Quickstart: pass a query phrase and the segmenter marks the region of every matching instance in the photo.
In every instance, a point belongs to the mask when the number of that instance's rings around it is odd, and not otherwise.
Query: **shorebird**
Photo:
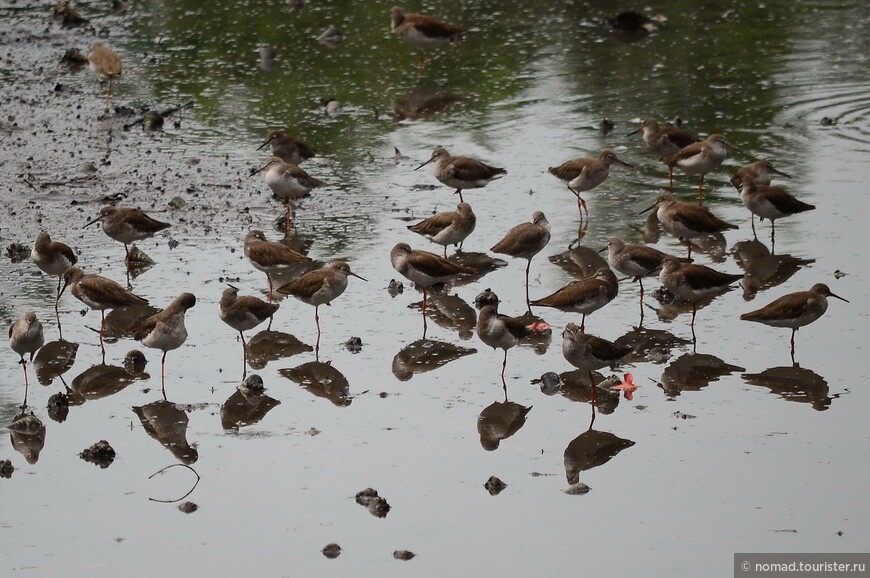
[[[399,7],[395,6],[390,9],[391,25],[391,30],[419,52],[419,62],[418,66],[419,74],[423,75],[425,62],[424,50],[437,47],[449,42],[454,43],[461,40],[464,29],[449,25],[429,16],[415,13],[404,14]]]
[[[53,241],[47,232],[39,232],[31,252],[31,258],[40,270],[50,275],[57,276],[58,280],[56,291],[55,309],[57,309],[60,293],[62,276],[65,271],[77,263],[78,258],[69,246],[60,242]]]
[[[759,216],[762,221],[766,218],[771,221],[771,241],[773,245],[775,234],[775,220],[780,218],[815,209],[815,206],[801,201],[797,199],[783,188],[759,185],[750,174],[744,174],[739,195],[744,205],[752,214],[752,229],[755,236],[754,219],[755,215]]]
[[[532,306],[552,307],[561,311],[579,313],[583,315],[580,327],[582,333],[585,329],[585,317],[603,307],[615,298],[618,293],[618,280],[612,271],[606,267],[598,269],[593,276],[582,280],[572,282],[546,297],[531,302]]]
[[[525,285],[526,303],[529,304],[528,280],[531,260],[537,254],[548,244],[551,236],[549,223],[542,211],[535,211],[530,222],[522,223],[510,229],[504,237],[489,250],[494,252],[528,260],[525,272]]]
[[[271,156],[251,176],[266,171],[264,177],[266,183],[275,196],[281,199],[286,208],[285,225],[286,231],[290,231],[292,224],[293,201],[307,195],[315,188],[326,186],[324,182],[312,177],[306,172],[295,164],[288,163],[276,156]]]
[[[676,296],[692,303],[692,315],[691,326],[693,341],[695,340],[694,323],[697,310],[697,303],[704,298],[714,296],[723,291],[730,285],[742,278],[743,274],[731,274],[723,273],[702,265],[690,263],[682,263],[671,256],[663,260],[659,276],[663,285]]]
[[[118,55],[110,48],[98,42],[93,44],[88,57],[89,68],[103,80],[108,80],[108,91],[107,91],[105,112],[108,112],[111,98],[113,81],[121,76],[122,72],[122,64]]]
[[[469,203],[460,202],[455,210],[436,214],[416,224],[406,227],[411,231],[421,235],[431,241],[444,247],[444,257],[446,258],[448,245],[457,245],[461,248],[463,241],[475,230],[476,218]]]
[[[590,379],[591,395],[591,403],[595,405],[595,395],[596,387],[592,372],[597,369],[610,366],[633,351],[630,347],[622,346],[599,337],[587,334],[573,323],[568,323],[562,334],[562,349],[563,357],[573,366],[582,371],[587,371]]]
[[[689,203],[678,201],[671,193],[663,192],[657,197],[655,203],[640,213],[642,214],[655,208],[657,217],[660,223],[665,230],[678,239],[689,241],[694,238],[713,233],[718,233],[730,229],[738,229],[737,225],[730,224],[713,215],[708,209]],[[688,257],[691,258],[691,243],[688,241]]]
[[[11,349],[21,357],[19,363],[23,366],[25,381],[25,397],[22,407],[26,407],[28,383],[27,368],[27,362],[24,358],[24,353],[29,353],[29,359],[32,363],[35,353],[44,345],[44,339],[43,326],[38,320],[35,313],[31,311],[26,313],[19,319],[13,322],[9,328],[9,337]]]
[[[770,161],[766,159],[760,159],[737,170],[729,180],[732,186],[740,192],[742,185],[744,176],[749,175],[755,184],[767,186],[771,185],[772,175],[778,175],[787,178],[791,178],[789,175],[774,168]]]
[[[348,285],[348,276],[354,276],[364,281],[368,281],[353,272],[348,264],[343,261],[336,261],[324,267],[306,273],[300,277],[278,288],[279,293],[291,295],[302,302],[315,307],[315,318],[318,338],[321,333],[318,310],[320,305],[331,305],[332,301],[344,293]]]
[[[272,317],[279,307],[278,303],[268,303],[256,297],[250,296],[238,296],[238,289],[229,284],[222,294],[219,304],[219,313],[220,319],[229,326],[239,332],[243,348],[243,380],[246,375],[247,361],[247,346],[243,332],[259,325],[267,319],[271,321]]]
[[[72,295],[91,309],[101,311],[101,323],[99,333],[101,345],[105,322],[105,310],[115,309],[123,307],[148,305],[148,301],[126,289],[113,280],[94,274],[85,274],[79,267],[71,267],[63,275],[63,285],[60,292],[61,296],[69,286]]]
[[[678,127],[660,124],[656,119],[649,117],[642,122],[641,126],[627,135],[631,136],[642,131],[644,141],[649,149],[659,157],[668,157],[674,155],[682,149],[699,141],[696,137],[687,131]]]
[[[170,227],[170,224],[156,220],[140,210],[133,208],[122,208],[109,205],[102,207],[97,217],[86,223],[83,228],[87,227],[100,221],[103,232],[113,240],[123,243],[125,248],[125,263],[127,272],[130,273],[131,263],[128,245],[151,237],[158,232]]]
[[[704,176],[722,164],[726,156],[728,147],[740,152],[737,148],[727,142],[724,136],[720,134],[712,134],[706,139],[686,146],[674,154],[663,159],[669,170],[669,176],[670,190],[673,191],[673,167],[679,168],[687,174],[695,174],[700,175],[698,190],[699,205],[703,199],[703,186]]]
[[[529,335],[532,330],[521,319],[498,313],[498,303],[485,306],[480,309],[476,324],[477,334],[481,341],[494,349],[499,348],[504,349],[504,357],[501,374],[503,385],[505,374],[508,350],[516,346],[521,339]]]
[[[609,265],[619,272],[630,277],[639,284],[640,292],[641,312],[643,311],[642,306],[644,291],[642,279],[656,274],[660,268],[664,259],[669,258],[679,259],[652,247],[640,244],[626,243],[619,237],[610,237],[606,248],[601,251],[607,250]]]
[[[272,300],[273,288],[271,275],[286,270],[301,269],[311,262],[310,258],[297,252],[280,242],[268,241],[261,230],[252,230],[245,236],[244,247],[244,253],[254,267],[266,274],[269,286],[268,296],[270,301]]]
[[[471,158],[455,156],[450,156],[447,150],[440,146],[435,148],[429,160],[423,163],[414,169],[416,171],[430,163],[434,163],[434,174],[437,180],[450,187],[456,189],[454,194],[459,194],[461,203],[463,201],[462,190],[485,187],[491,181],[502,177],[507,173],[506,169],[491,166]]]
[[[580,192],[589,191],[601,184],[608,177],[610,166],[615,162],[632,168],[631,165],[619,159],[612,150],[606,149],[600,152],[597,157],[580,158],[567,161],[558,166],[548,168],[548,172],[566,183],[569,190],[577,197],[579,207],[588,215],[588,209],[585,201],[580,196]]]
[[[161,382],[165,398],[165,360],[167,352],[178,348],[186,341],[188,335],[185,325],[185,312],[196,305],[196,297],[190,293],[182,293],[163,310],[145,319],[135,332],[134,337],[137,341],[141,341],[144,346],[163,351],[161,362]]]
[[[256,150],[260,150],[269,145],[273,157],[277,157],[286,163],[295,165],[299,165],[306,160],[314,157],[316,153],[300,139],[281,130],[273,129],[268,132],[266,140]]]
[[[799,328],[810,324],[818,319],[826,312],[828,306],[827,297],[833,297],[848,303],[849,301],[831,292],[827,285],[819,283],[812,286],[809,290],[787,294],[777,299],[760,309],[742,314],[739,319],[757,322],[773,327],[786,327],[792,329],[790,344],[792,361],[794,359],[795,333]]]
[[[425,317],[427,298],[427,289],[438,283],[445,283],[452,280],[459,275],[466,274],[475,274],[475,270],[450,261],[436,254],[420,250],[414,250],[406,243],[397,243],[390,252],[390,260],[393,268],[403,276],[418,285],[423,291],[423,309],[424,329],[426,322]]]

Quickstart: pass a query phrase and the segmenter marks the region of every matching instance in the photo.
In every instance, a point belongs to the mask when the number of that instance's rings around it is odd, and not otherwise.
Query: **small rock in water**
[[[490,478],[485,482],[484,487],[488,491],[490,495],[495,496],[502,492],[507,486],[502,480],[495,476],[490,476]]]
[[[326,558],[330,559],[334,559],[338,557],[341,552],[341,548],[338,544],[334,543],[330,543],[323,547],[322,553]]]
[[[90,463],[97,465],[103,470],[113,463],[116,456],[116,452],[106,440],[102,440],[85,449],[79,454],[80,458]]]
[[[14,471],[14,467],[9,459],[4,460],[0,460],[0,478],[10,479]]]
[[[831,126],[836,124],[836,120],[833,119],[829,117],[826,116],[821,119],[820,120],[820,125],[823,126]]]
[[[67,394],[63,392],[59,392],[54,394],[48,399],[47,410],[49,417],[56,422],[63,423],[67,418],[69,411],[69,399]]]
[[[379,496],[377,491],[372,488],[367,488],[356,494],[355,499],[357,503],[367,508],[371,514],[379,518],[385,518],[391,508],[385,499]]]
[[[185,514],[189,514],[194,512],[198,510],[198,505],[190,501],[186,501],[178,506],[178,510]]]
[[[833,276],[837,279],[839,279],[847,275],[846,273],[838,269],[833,274]]]
[[[178,210],[182,210],[187,208],[188,204],[183,198],[179,196],[175,196],[170,200],[168,204],[170,208]]]
[[[598,128],[601,134],[605,136],[611,132],[615,127],[614,122],[609,119],[605,118],[600,121]]]
[[[545,372],[540,379],[540,389],[543,394],[550,396],[557,394],[561,390],[562,384],[560,376],[554,372]]]
[[[493,305],[497,306],[499,303],[499,299],[496,293],[489,288],[487,288],[475,297],[474,304],[477,309],[481,309],[487,305]]]
[[[569,487],[563,490],[563,492],[569,495],[583,495],[589,492],[591,488],[584,483],[580,482]]]
[[[391,279],[388,285],[388,292],[391,297],[395,297],[399,294],[403,293],[403,283],[394,279]]]
[[[407,550],[397,550],[393,552],[393,557],[398,560],[408,561],[412,559],[417,555],[412,552]]]
[[[24,244],[15,242],[7,246],[7,254],[12,262],[13,263],[19,263],[30,257],[30,248]]]

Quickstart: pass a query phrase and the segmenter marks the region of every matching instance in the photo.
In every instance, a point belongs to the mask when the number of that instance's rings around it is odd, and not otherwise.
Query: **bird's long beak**
[[[57,299],[59,300],[68,286],[68,283],[65,282],[60,291],[58,294]]]
[[[614,160],[619,163],[630,168],[634,168],[633,165],[630,164],[617,158],[614,159]]]
[[[351,271],[350,273],[349,271],[349,275],[351,275],[362,280],[367,282],[367,279],[366,279],[355,273]]]
[[[102,216],[98,216],[85,224],[82,228],[85,228],[93,224],[101,221],[103,217]]]
[[[434,160],[434,155],[433,157],[429,157],[431,158],[414,169],[416,171],[430,163]]]
[[[726,148],[742,154],[746,154],[742,150],[729,143],[726,141],[722,141]]]
[[[606,246],[596,252],[600,254],[608,250],[608,247]]]
[[[656,201],[650,206],[639,213],[639,215],[641,215],[657,207],[658,203],[658,201]]]
[[[837,295],[829,292],[829,296],[832,297],[836,298],[843,301],[847,303],[849,303],[849,301],[848,300]]]
[[[643,130],[643,125],[641,125],[641,126],[629,133],[625,136],[631,136],[640,132]]]
[[[268,139],[260,145],[257,149],[258,150],[260,150],[270,144],[272,139]]]
[[[269,164],[265,164],[255,170],[254,170],[250,173],[249,178],[250,178],[258,174],[264,170],[268,165]]]
[[[778,175],[782,176],[786,178],[791,178],[791,176],[787,174],[772,167],[769,169],[774,173]]]
[[[238,291],[238,288],[230,284],[227,284],[228,287],[234,290]]]

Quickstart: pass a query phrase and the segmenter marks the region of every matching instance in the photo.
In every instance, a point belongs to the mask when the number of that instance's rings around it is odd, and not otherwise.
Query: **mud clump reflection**
[[[387,501],[382,497],[379,496],[377,491],[372,488],[368,488],[357,493],[355,497],[356,502],[365,507],[374,516],[380,518],[385,518],[391,508]]]
[[[9,459],[4,460],[0,460],[0,478],[10,479],[14,471],[14,467]]]
[[[116,456],[116,452],[106,440],[100,440],[100,441],[85,449],[79,454],[80,458],[87,462],[97,465],[103,470],[113,463]]]
[[[490,478],[485,482],[484,487],[490,495],[495,496],[502,492],[507,486],[502,480],[495,476],[490,476]]]
[[[329,559],[334,559],[338,557],[341,552],[341,548],[338,544],[334,543],[330,543],[323,547],[321,551],[324,556]]]

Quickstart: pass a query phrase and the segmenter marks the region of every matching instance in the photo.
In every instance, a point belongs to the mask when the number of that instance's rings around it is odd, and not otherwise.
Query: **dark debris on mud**
[[[116,457],[116,452],[106,440],[102,440],[85,449],[79,454],[80,458],[87,462],[97,465],[103,470],[112,464]]]

